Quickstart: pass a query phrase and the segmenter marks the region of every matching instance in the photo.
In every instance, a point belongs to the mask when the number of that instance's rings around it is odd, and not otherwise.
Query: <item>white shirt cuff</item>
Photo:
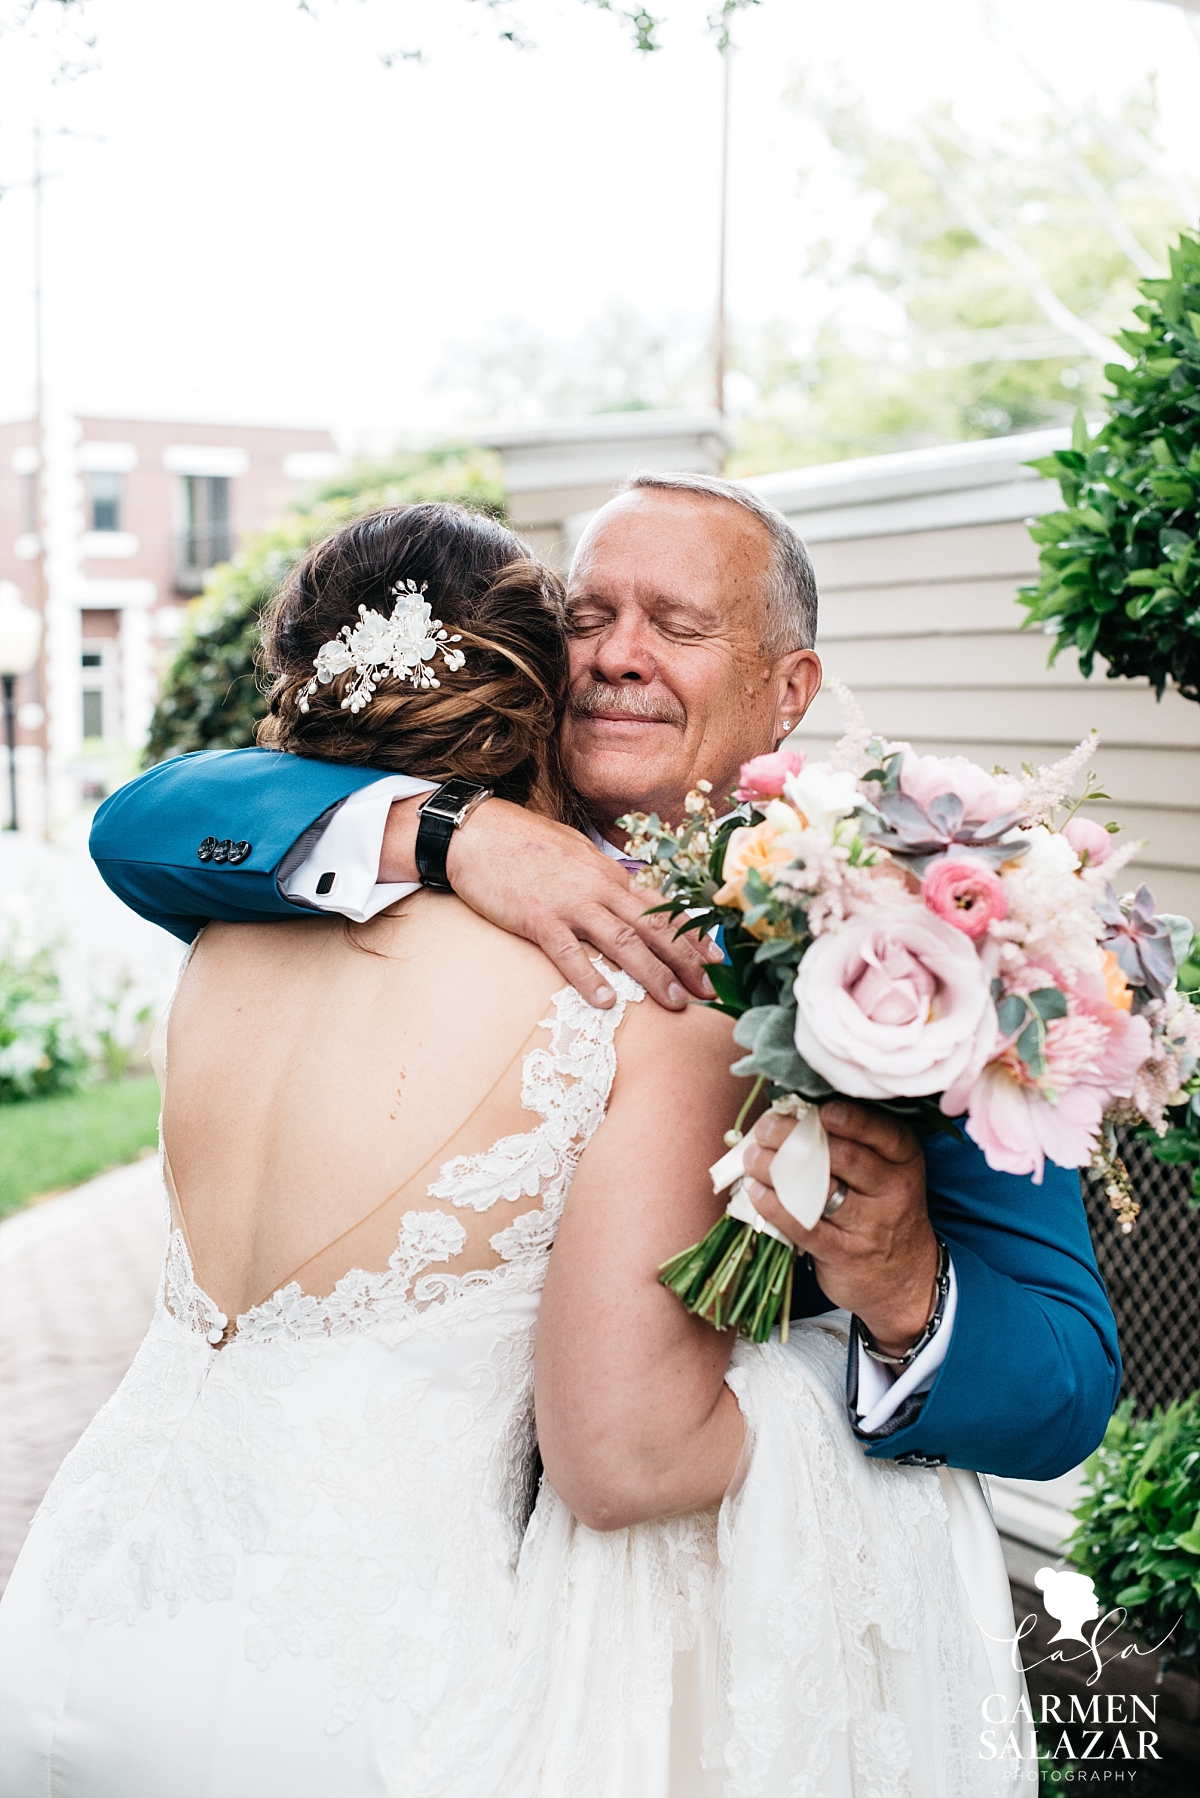
[[[872,1434],[888,1422],[899,1406],[909,1396],[929,1389],[948,1352],[957,1306],[957,1284],[953,1260],[950,1256],[948,1293],[941,1321],[931,1340],[911,1364],[896,1377],[891,1370],[865,1353],[860,1337],[857,1342],[858,1368],[857,1406],[858,1428],[861,1434]]]
[[[392,802],[435,790],[436,783],[403,775],[390,775],[357,790],[344,800],[304,861],[278,883],[285,897],[304,901],[308,906],[364,923],[396,901],[418,890],[419,883],[378,883],[377,875],[388,816]]]

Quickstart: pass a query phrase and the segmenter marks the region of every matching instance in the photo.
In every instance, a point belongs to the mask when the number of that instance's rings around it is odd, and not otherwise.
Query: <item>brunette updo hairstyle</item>
[[[268,715],[258,729],[258,744],[312,758],[350,762],[442,780],[457,776],[488,784],[503,796],[524,804],[536,791],[541,806],[575,823],[579,804],[564,786],[555,739],[568,685],[562,584],[553,572],[536,561],[522,541],[494,519],[445,503],[421,503],[360,516],[318,544],[291,571],[264,618],[263,652],[271,684]],[[353,670],[315,688],[302,712],[299,697],[312,678],[317,651],[347,624],[356,624],[360,605],[390,617],[396,603],[391,590],[400,580],[424,587],[434,617],[460,638],[466,664],[456,672],[434,662],[438,686],[423,690],[385,675],[368,705],[355,715],[340,705],[355,679]]]

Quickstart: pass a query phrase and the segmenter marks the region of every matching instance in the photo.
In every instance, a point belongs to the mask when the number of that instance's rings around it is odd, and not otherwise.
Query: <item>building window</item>
[[[204,573],[218,563],[229,559],[232,549],[230,526],[229,476],[186,475],[182,477],[184,527],[178,549],[176,586],[181,591],[200,591]]]
[[[106,657],[102,648],[84,648],[81,658],[83,676],[81,693],[82,705],[82,735],[85,740],[103,739],[105,735],[105,709]]]
[[[118,532],[121,528],[120,518],[122,478],[119,473],[104,471],[93,471],[88,476],[88,490],[90,509],[90,530],[94,532]]]

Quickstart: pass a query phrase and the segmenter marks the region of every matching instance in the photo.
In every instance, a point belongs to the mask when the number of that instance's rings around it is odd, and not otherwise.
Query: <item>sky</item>
[[[703,332],[715,299],[722,64],[703,25],[713,0],[658,0],[669,21],[660,53],[639,58],[618,20],[577,0],[517,0],[513,10],[533,48],[498,41],[496,16],[474,0],[193,0],[88,0],[83,16],[92,72],[60,80],[52,44],[9,29],[0,50],[0,414],[26,410],[33,367],[31,133],[40,120],[45,148],[44,260],[46,373],[51,390],[91,409],[164,417],[332,425],[347,448],[453,429],[463,421],[454,365],[515,331],[564,342],[617,307],[682,338]],[[738,324],[815,322],[830,298],[802,275],[806,245],[844,227],[846,202],[811,125],[787,94],[797,78],[850,81],[885,121],[899,123],[935,98],[948,98],[974,126],[1043,104],[1029,77],[996,40],[1009,39],[1070,102],[1117,96],[1148,71],[1157,75],[1169,156],[1196,168],[1200,18],[1153,0],[766,0],[736,23],[730,187],[730,312]],[[0,0],[0,19],[11,23],[29,0]],[[386,53],[419,49],[423,59],[383,62]]]

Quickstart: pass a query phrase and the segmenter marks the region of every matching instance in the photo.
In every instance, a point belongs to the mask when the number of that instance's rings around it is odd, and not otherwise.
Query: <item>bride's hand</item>
[[[605,856],[575,830],[509,802],[493,798],[474,812],[464,828],[455,832],[447,856],[447,873],[455,892],[477,913],[502,929],[535,943],[582,996],[599,1008],[610,1008],[617,996],[590,958],[597,951],[637,981],[665,1008],[681,1011],[692,998],[711,999],[714,993],[705,973],[705,961],[721,961],[721,952],[707,940],[698,946],[694,936],[677,940],[673,921],[646,910],[658,895],[631,891],[629,874],[617,861]],[[417,879],[414,851],[419,798],[393,804],[385,835],[378,877],[383,882],[405,882]]]
[[[783,1208],[769,1182],[774,1153],[792,1129],[793,1119],[768,1111],[758,1122],[743,1161],[752,1179],[748,1197],[761,1214],[811,1257],[821,1289],[832,1302],[857,1314],[884,1353],[904,1354],[923,1332],[932,1308],[938,1268],[938,1246],[926,1209],[924,1156],[918,1138],[905,1125],[871,1108],[839,1099],[822,1106],[821,1117],[829,1137],[831,1176],[848,1187],[846,1200],[834,1214],[806,1232]]]

